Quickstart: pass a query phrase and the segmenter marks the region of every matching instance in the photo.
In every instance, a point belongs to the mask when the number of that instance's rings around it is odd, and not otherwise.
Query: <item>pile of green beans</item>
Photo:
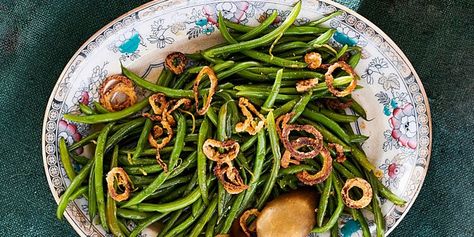
[[[368,160],[360,145],[367,137],[354,134],[349,124],[359,119],[366,119],[366,112],[355,100],[349,107],[356,113],[349,115],[324,103],[327,98],[344,102],[352,98],[337,98],[330,93],[324,82],[324,69],[310,70],[303,58],[307,52],[319,52],[325,64],[336,62],[344,55],[348,55],[348,63],[355,68],[361,56],[360,49],[346,45],[338,49],[327,44],[336,31],[320,25],[341,12],[336,12],[328,16],[301,26],[294,25],[301,8],[301,2],[297,2],[283,23],[276,27],[270,27],[278,15],[276,11],[255,28],[226,21],[219,13],[219,29],[226,43],[189,56],[198,66],[187,68],[183,74],[175,75],[165,68],[155,85],[122,66],[122,73],[137,85],[154,93],[162,93],[171,98],[194,98],[193,85],[195,76],[205,65],[210,66],[217,74],[219,87],[205,116],[192,116],[176,110],[172,115],[176,121],[173,140],[160,151],[161,158],[169,166],[166,172],[155,160],[156,150],[149,145],[147,139],[153,126],[159,122],[139,116],[140,111],[149,110],[148,98],[118,112],[110,112],[98,102],[93,102],[91,106],[80,104],[81,115],[66,114],[63,118],[75,123],[100,124],[101,129],[68,146],[64,139],[59,139],[59,149],[63,166],[71,182],[62,194],[57,211],[57,217],[61,219],[68,203],[82,196],[88,199],[90,219],[99,216],[98,220],[105,230],[116,236],[137,236],[152,223],[160,222],[162,226],[159,236],[212,236],[229,233],[234,220],[249,208],[263,209],[266,203],[281,194],[305,186],[295,178],[295,174],[303,171],[316,172],[321,168],[322,163],[318,157],[304,160],[298,165],[281,168],[280,162],[284,148],[278,134],[277,118],[287,113],[293,113],[290,123],[312,125],[323,135],[325,147],[328,143],[341,144],[347,159],[341,163],[333,161],[333,170],[325,181],[309,188],[315,189],[320,195],[313,232],[330,232],[332,237],[338,234],[337,220],[345,211],[359,222],[364,236],[370,236],[368,224],[361,210],[346,208],[340,193],[346,179],[357,177],[364,178],[371,184],[374,195],[371,205],[366,208],[375,214],[376,236],[384,236],[385,225],[378,198],[383,197],[398,205],[404,205],[405,201],[394,194],[379,181],[374,174],[375,168]],[[203,154],[203,143],[210,138],[221,140],[233,139],[240,144],[240,152],[233,162],[248,188],[239,194],[230,195],[212,173],[216,164]],[[245,119],[238,105],[239,97],[245,97],[255,105],[266,118],[266,126],[255,135],[235,132],[235,125]],[[105,183],[106,174],[114,167],[121,167],[128,173],[133,189],[128,200],[117,202],[109,195]],[[298,93],[295,87],[297,80],[317,78],[321,82],[308,92]],[[352,79],[340,71],[333,83],[338,88],[348,85]],[[94,151],[93,157],[89,158],[77,153],[78,149],[89,145]],[[201,94],[207,95],[210,83],[204,78],[199,89]],[[132,220],[137,226],[132,230],[127,229],[126,224]],[[73,163],[79,165],[80,169],[75,171]],[[193,124],[199,129],[193,131]]]

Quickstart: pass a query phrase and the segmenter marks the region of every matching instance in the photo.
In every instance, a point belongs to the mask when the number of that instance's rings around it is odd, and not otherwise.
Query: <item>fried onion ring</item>
[[[166,98],[165,94],[161,93],[156,93],[149,97],[149,103],[152,108],[153,112],[157,115],[161,115],[165,110],[168,106],[168,102],[166,99]]]
[[[232,166],[232,163],[226,163],[228,162],[224,163],[217,163],[217,164],[214,169],[214,173],[221,183],[226,191],[230,194],[236,194],[240,193],[248,188],[248,186],[244,184],[244,183],[238,171],[235,167]]]
[[[341,102],[340,100],[336,99],[327,99],[323,101],[326,105],[327,106],[332,109],[339,109],[343,110],[348,108],[352,105],[353,101],[354,100],[350,99],[346,102]]]
[[[104,106],[108,110],[112,112],[122,110],[126,108],[135,104],[137,99],[135,89],[131,80],[126,77],[122,75],[111,75],[104,80],[99,89],[99,100],[100,104]]]
[[[322,57],[319,53],[315,52],[310,52],[305,55],[304,60],[308,65],[308,68],[312,69],[316,69],[320,67],[322,63]]]
[[[280,161],[281,168],[282,167],[287,169],[291,162],[291,164],[299,165],[300,163],[300,161],[293,159],[292,158],[291,153],[287,150],[286,149]]]
[[[323,159],[323,164],[321,170],[315,174],[311,174],[305,170],[296,174],[296,177],[302,182],[307,185],[313,185],[318,184],[326,180],[329,176],[332,170],[332,159],[330,155],[329,151],[324,148],[320,151],[320,153]]]
[[[218,163],[227,163],[231,161],[236,158],[238,154],[240,149],[240,145],[235,140],[229,139],[222,142],[217,140],[212,139],[208,139],[204,142],[203,147],[203,152],[206,156],[209,159]],[[225,153],[221,153],[215,148],[221,148],[223,149]]]
[[[284,118],[282,124],[283,128],[282,129],[282,136],[281,134],[283,144],[286,149],[290,152],[293,157],[299,160],[315,157],[320,152],[323,147],[323,137],[321,133],[317,129],[310,125],[287,125]],[[291,131],[303,131],[312,134],[315,138],[305,137],[300,137],[295,140],[295,142],[290,141],[289,134],[290,136]],[[300,148],[304,146],[312,147],[312,150],[307,152],[298,151],[299,147]]]
[[[166,120],[162,120],[161,123],[162,127],[158,125],[153,126],[153,131],[148,135],[148,139],[149,143],[152,147],[156,148],[156,158],[157,162],[163,169],[166,173],[168,171],[166,163],[162,160],[160,154],[160,150],[166,146],[171,140],[174,134],[173,135],[173,130],[170,125]],[[167,136],[159,143],[156,140],[164,134],[163,128],[166,129]]]
[[[239,219],[239,223],[241,228],[247,237],[251,237],[252,236],[251,233],[255,233],[256,231],[256,225],[255,221],[249,226],[251,227],[247,227],[247,222],[249,217],[254,216],[258,218],[258,217],[260,214],[261,213],[257,210],[259,209],[249,209],[243,213]]]
[[[327,145],[331,148],[335,149],[336,153],[336,161],[339,163],[343,163],[346,159],[346,157],[344,153],[344,149],[343,149],[342,145],[335,143],[330,143]]]
[[[297,81],[296,85],[296,89],[298,93],[301,93],[306,92],[312,89],[318,84],[318,79],[316,78],[312,78],[314,79],[309,79]]]
[[[195,101],[196,112],[198,115],[202,115],[206,114],[211,104],[212,98],[215,93],[216,92],[218,83],[218,79],[214,72],[210,67],[206,66],[204,66],[196,77],[193,88]],[[200,82],[202,78],[205,74],[209,77],[211,83],[208,95],[206,100],[203,105],[202,109],[198,109],[199,103],[199,89],[198,89]]]
[[[339,61],[329,66],[325,75],[325,82],[328,88],[328,89],[334,96],[339,97],[343,97],[348,95],[356,88],[357,84],[358,77],[353,69],[350,65],[343,61]],[[334,86],[333,84],[334,80],[334,78],[332,74],[336,68],[341,68],[341,69],[349,74],[352,78],[352,80],[350,84],[342,91],[337,90]]]
[[[183,73],[187,64],[187,60],[186,55],[180,52],[173,52],[169,54],[168,54],[166,58],[165,59],[165,64],[168,69],[173,73],[177,75]]]
[[[130,195],[131,191],[131,188],[130,179],[128,175],[122,168],[118,167],[114,167],[107,173],[106,178],[108,190],[109,195],[116,201],[120,202],[128,199]],[[117,184],[118,186],[122,186],[124,189],[123,193],[119,194],[117,192],[115,186],[115,180],[117,180]]]
[[[343,200],[346,206],[352,208],[360,209],[365,207],[369,205],[372,199],[373,193],[371,185],[365,180],[361,178],[355,177],[357,178],[347,179],[343,187],[341,192]],[[354,200],[350,197],[349,192],[353,187],[357,187],[361,189],[363,194],[362,198],[358,200]]]
[[[247,98],[241,97],[239,99],[239,107],[240,107],[243,114],[246,118],[244,122],[240,122],[236,124],[236,132],[242,132],[246,131],[247,132],[251,135],[255,135],[256,134],[264,127],[265,123],[265,117],[261,114],[258,111],[253,104],[250,103]],[[261,121],[255,121],[253,116],[252,113],[256,115],[259,119]]]

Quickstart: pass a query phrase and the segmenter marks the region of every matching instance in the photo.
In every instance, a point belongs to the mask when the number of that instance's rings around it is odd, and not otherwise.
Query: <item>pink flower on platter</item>
[[[236,23],[247,22],[247,16],[246,14],[249,7],[249,3],[245,2],[232,3],[230,2],[224,2],[222,3],[218,3],[214,8],[210,6],[206,5],[203,10],[206,17],[209,22],[215,25],[217,24],[218,12],[221,12],[224,19],[226,19]]]
[[[398,141],[400,145],[411,148],[411,149],[415,149],[417,145],[416,141],[417,127],[414,108],[412,104],[408,104],[401,108],[397,108],[393,110],[393,116],[389,120],[392,127],[392,131],[391,133],[392,137]]]
[[[85,105],[88,105],[89,103],[89,99],[90,99],[89,95],[87,91],[82,91],[81,96],[79,100],[79,102]]]
[[[405,171],[405,167],[403,166],[404,162],[403,159],[404,155],[398,155],[392,160],[390,160],[386,159],[384,163],[379,167],[384,173],[384,175],[382,179],[383,183],[387,186],[392,186],[396,188],[398,187],[400,179],[403,175]]]
[[[80,140],[82,136],[81,135],[77,130],[77,126],[73,124],[69,123],[64,120],[60,120],[58,124],[58,137],[63,137],[69,145],[70,145]],[[81,148],[77,150],[78,154],[82,153],[82,148]]]

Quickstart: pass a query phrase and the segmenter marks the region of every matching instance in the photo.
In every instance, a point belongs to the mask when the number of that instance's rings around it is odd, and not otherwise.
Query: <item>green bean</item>
[[[269,88],[269,85],[263,84],[257,85],[259,84],[254,84],[256,85],[243,85],[235,86],[234,89],[238,91],[244,91],[261,92],[265,92],[271,94],[272,92],[272,88]],[[298,95],[301,93],[298,93],[294,87],[281,87],[279,89],[279,93],[284,94]],[[282,82],[280,82],[280,86],[284,83]]]
[[[261,33],[271,25],[278,16],[278,11],[273,11],[271,15],[270,15],[258,26],[249,31],[237,38],[238,41],[243,41],[248,40],[254,38]]]
[[[255,157],[253,171],[252,173],[253,175],[249,183],[248,188],[245,192],[245,196],[242,202],[241,208],[240,211],[245,210],[250,203],[250,200],[253,198],[257,188],[257,183],[262,173],[263,165],[265,159],[266,153],[266,139],[265,132],[266,131],[262,130],[261,131],[257,133],[257,149]]]
[[[312,92],[310,91],[308,92],[306,92],[295,105],[292,110],[293,115],[290,120],[290,123],[294,123],[298,119],[305,109],[310,100],[312,96]]]
[[[112,198],[110,194],[107,194],[106,211],[106,216],[107,226],[108,226],[111,233],[115,236],[125,236],[125,235],[121,230],[119,226],[117,217],[116,212],[117,209],[115,200]],[[113,152],[110,168],[113,169],[111,168],[117,167],[118,163],[118,146],[115,146]]]
[[[183,149],[185,143],[184,141],[186,129],[186,121],[184,116],[178,113],[174,113],[175,117],[177,117],[178,122],[177,123],[177,129],[178,131],[176,135],[175,145],[174,146],[170,158],[168,166],[169,170],[172,171],[175,167],[179,159],[179,157]],[[139,203],[145,199],[158,189],[166,180],[171,174],[176,175],[183,171],[177,169],[172,172],[165,172],[160,173],[157,177],[152,183],[139,193],[121,206],[124,207],[128,207]]]
[[[273,52],[276,53],[282,52],[293,49],[300,48],[307,48],[308,46],[309,45],[305,42],[299,41],[293,41],[295,42],[291,42],[277,45],[278,46],[274,47]]]
[[[333,18],[342,14],[344,12],[340,10],[338,11],[336,11],[330,14],[315,21],[310,22],[308,25],[312,26],[316,26],[321,24]]]
[[[379,237],[383,237],[385,232],[385,224],[383,214],[381,210],[381,209],[378,197],[378,186],[374,179],[375,179],[375,175],[370,175],[370,171],[366,171],[365,173],[368,178],[368,180],[372,187],[372,190],[373,194],[371,204],[373,214],[374,212],[374,217],[376,228],[376,236]]]
[[[68,202],[71,202],[77,199],[78,197],[79,199],[79,196],[83,195],[87,197],[88,198],[87,194],[86,193],[88,192],[88,188],[87,186],[83,186],[79,188],[72,194],[71,195],[68,200]]]
[[[374,170],[376,169],[374,165],[370,163],[370,162],[365,154],[355,145],[351,145],[352,154],[354,158],[365,170],[370,171]]]
[[[207,137],[208,132],[209,128],[209,123],[207,119],[205,119],[202,123],[199,132],[199,137],[197,147],[197,160],[198,180],[200,193],[203,200],[207,205],[208,201],[208,188],[206,182],[207,175],[206,174],[206,163],[207,159],[204,153],[203,152],[203,145]]]
[[[224,19],[224,24],[228,27],[234,30],[245,33],[252,31],[255,27],[245,25],[237,23],[235,23],[231,21]]]
[[[314,50],[314,48],[318,48],[327,43],[332,37],[336,31],[335,29],[329,29],[324,33],[319,36],[315,39],[309,42],[308,41],[308,45],[310,45]]]
[[[166,194],[167,195],[160,196],[160,203],[164,203],[173,201],[181,197],[185,191],[186,190],[186,186],[179,186],[181,187],[173,188],[172,187],[171,192]]]
[[[91,115],[96,113],[88,106],[82,103],[79,103],[79,105],[80,111],[86,115]]]
[[[144,149],[140,154],[140,156],[155,156],[156,154],[156,149],[154,148]],[[174,148],[175,147],[169,146],[160,149],[160,154],[167,154],[171,153]],[[134,150],[122,149],[118,152],[121,154],[125,154],[129,155],[133,154]],[[186,152],[195,151],[195,149],[191,147],[184,147],[182,152]],[[133,164],[139,165],[140,164],[139,161],[141,160],[136,160],[138,161],[134,161]],[[127,165],[132,165],[131,163],[129,164],[127,162]],[[119,160],[120,162],[120,158],[119,156]],[[149,163],[145,163],[143,164],[147,164]]]
[[[96,194],[97,204],[98,211],[101,224],[104,229],[108,232],[108,228],[106,218],[105,202],[103,182],[103,169],[104,162],[105,148],[107,140],[107,137],[114,123],[108,123],[102,130],[98,138],[94,157],[95,161],[94,168],[94,186]]]
[[[241,212],[240,210],[243,202],[244,197],[246,194],[247,193],[243,192],[237,195],[232,205],[228,215],[224,222],[224,224],[222,228],[218,233],[223,234],[227,234],[229,231],[233,222],[237,216],[239,216]]]
[[[95,165],[93,164],[89,175],[88,186],[88,211],[90,219],[91,220],[93,220],[97,213],[97,200],[96,196],[95,183],[94,179],[95,177],[94,173],[95,169],[94,167]]]
[[[181,215],[184,209],[182,209],[174,212],[173,213],[169,219],[167,220],[165,225],[158,235],[158,237],[161,237],[165,235],[174,225],[178,219]]]
[[[181,74],[175,82],[174,84],[173,82],[172,88],[175,89],[182,88],[185,84],[186,82],[190,80],[193,75],[188,71],[190,70],[186,70],[183,74]]]
[[[147,118],[145,121],[142,131],[137,143],[135,150],[132,155],[132,161],[135,160],[137,160],[141,154],[144,148],[148,141],[148,136],[153,125],[153,122],[150,120],[152,119]]]
[[[337,197],[337,206],[335,210],[330,218],[327,222],[327,223],[320,227],[316,227],[312,229],[311,233],[322,233],[327,231],[331,229],[337,222],[344,208],[344,204],[342,200],[341,189],[341,185],[339,182],[338,178],[333,175],[331,175],[334,189],[336,191]]]
[[[101,114],[110,113],[110,111],[109,111],[98,102],[96,101],[94,101],[93,104],[97,113]]]
[[[240,97],[254,97],[260,99],[267,99],[270,94],[269,92],[248,91],[247,91],[238,91],[236,95]],[[287,101],[292,100],[299,97],[296,95],[288,95],[278,94],[275,96],[275,100],[279,102],[283,101]]]
[[[301,121],[307,124],[309,124],[313,126],[323,135],[323,139],[328,142],[335,143],[342,145],[345,152],[350,152],[351,150],[350,146],[348,145],[324,127],[312,121],[312,120],[302,118]]]
[[[150,217],[150,213],[136,211],[127,209],[117,208],[116,212],[118,216],[123,218],[135,220],[142,220],[147,218]]]
[[[340,138],[346,143],[350,143],[350,139],[349,136],[340,125],[335,122],[324,115],[313,110],[309,108],[307,108],[303,111],[302,115],[307,118],[316,122],[320,123],[324,126],[332,131]]]
[[[183,221],[178,225],[172,229],[167,233],[166,233],[165,237],[174,237],[186,230],[192,225],[206,209],[205,205],[202,205],[198,213],[195,214],[197,215],[191,215]],[[199,189],[198,192],[199,194]]]
[[[378,190],[379,194],[388,200],[397,205],[405,205],[406,203],[406,201],[399,197],[395,194],[389,189],[384,185],[382,183],[379,179],[377,179],[373,173],[369,173],[368,175],[370,175],[374,183],[376,183],[376,186]]]
[[[103,114],[98,114],[83,116],[68,114],[64,114],[64,119],[75,122],[87,124],[94,124],[98,123],[111,122],[119,120],[125,118],[138,112],[148,105],[148,99],[143,99],[143,100],[131,106],[120,111],[107,113]]]
[[[69,198],[79,187],[86,178],[89,173],[91,169],[91,167],[94,162],[95,161],[91,159],[88,164],[84,166],[81,170],[66,189],[64,193],[61,195],[60,199],[56,213],[57,218],[61,220],[63,216],[63,214],[67,206],[69,199]]]
[[[292,165],[287,168],[281,169],[280,170],[278,174],[279,177],[287,175],[295,174],[304,171],[316,171],[316,169],[311,166],[303,164],[299,165]]]
[[[325,109],[321,109],[319,112],[324,115],[336,122],[349,123],[357,121],[358,117],[358,116],[353,115],[339,114],[329,110]]]
[[[245,50],[247,51],[242,51],[241,53],[251,58],[274,65],[287,68],[306,68],[307,66],[306,62],[301,62],[287,59],[267,54],[254,50]]]
[[[356,177],[354,174],[341,164],[338,162],[333,162],[333,167],[341,174],[345,177],[349,179]]]
[[[267,44],[271,42],[280,35],[284,32],[292,25],[299,13],[301,9],[301,3],[299,0],[295,5],[290,13],[287,17],[284,22],[274,30],[267,34],[259,38],[234,44],[224,46],[217,48],[211,49],[204,52],[204,55],[211,57],[215,57],[215,56],[227,53],[239,52],[241,51],[259,47]]]
[[[248,68],[253,67],[260,66],[260,63],[253,61],[246,61],[248,62],[243,62],[236,64],[231,68],[229,70],[223,71],[219,73],[216,75],[219,80],[222,80],[233,75],[242,71]]]
[[[107,142],[105,147],[105,151],[109,151],[115,145],[126,137],[126,136],[131,134],[134,130],[140,126],[145,122],[145,118],[138,118],[127,122],[125,126],[118,130],[111,136],[107,139]]]
[[[275,119],[276,118],[291,111],[293,107],[297,104],[298,100],[297,98],[296,98],[292,100],[279,107],[273,111],[274,115]]]
[[[357,209],[352,208],[350,209],[353,219],[356,221],[360,224],[363,235],[363,237],[371,237],[371,233],[367,222],[361,211]]]
[[[320,227],[322,226],[324,217],[326,213],[327,205],[328,207],[328,202],[332,188],[332,179],[330,176],[325,182],[324,188],[319,200],[319,203],[317,211],[317,226]],[[332,176],[332,174],[329,175]]]
[[[186,207],[190,205],[196,201],[201,197],[201,194],[199,188],[196,188],[195,190],[188,195],[180,199],[171,202],[165,203],[156,204],[154,203],[140,203],[128,206],[127,207],[127,208],[138,211],[149,212],[169,212],[178,210]]]
[[[217,115],[213,108],[211,107],[207,110],[206,116],[213,125],[217,127]],[[201,125],[202,127],[202,122]]]
[[[71,158],[76,162],[81,165],[84,165],[88,163],[90,159],[83,156],[82,156],[75,154],[70,154]]]
[[[156,164],[156,160],[155,159],[155,164],[151,165],[142,165],[130,166],[124,167],[124,170],[128,173],[126,174],[135,175],[146,175],[150,174],[157,173],[163,170],[162,166]]]
[[[247,151],[248,149],[254,145],[257,140],[257,136],[253,136],[251,137],[243,143],[240,147],[240,151],[243,152]]]
[[[336,56],[329,61],[329,63],[333,63],[339,60],[339,58],[345,54],[348,48],[348,45],[344,45],[340,50],[340,51],[337,52]]]
[[[228,134],[226,132],[226,128],[227,110],[227,106],[230,101],[222,105],[219,111],[217,128],[217,132],[216,136],[217,140],[222,141],[226,140],[228,138]],[[225,207],[230,196],[224,188],[222,184],[219,181],[218,186],[218,203],[217,207],[219,216],[222,216],[225,210]]]
[[[208,223],[206,224],[205,237],[213,237],[215,236],[214,232],[216,227],[217,221],[217,215],[213,215],[215,216],[212,216]]]
[[[367,115],[365,110],[357,101],[353,100],[352,101],[352,102],[350,106],[351,109],[357,114],[366,120],[367,120]]]
[[[284,69],[280,69],[276,74],[275,81],[272,87],[271,91],[269,95],[265,101],[262,107],[262,110],[265,111],[270,111],[273,106],[279,93],[282,78],[283,70]]]
[[[279,172],[281,155],[278,135],[276,129],[275,119],[271,110],[266,118],[267,126],[272,154],[273,159],[272,168],[270,172],[270,176],[265,185],[259,199],[258,198],[257,207],[259,210],[263,207],[269,196],[276,182],[277,177]]]
[[[268,76],[261,74],[254,73],[249,71],[245,71],[245,70],[237,73],[237,75],[245,79],[247,79],[251,81],[259,81],[257,82],[265,81],[269,81],[269,80]]]
[[[191,233],[187,236],[194,237],[198,237],[203,229],[205,225],[211,218],[215,211],[217,204],[217,199],[215,196],[211,201],[210,203],[203,214],[202,215],[199,220],[191,231]]]
[[[227,61],[222,61],[222,62],[215,65],[211,67],[212,69],[215,73],[220,72],[233,66],[235,62],[231,60]],[[198,73],[205,67],[203,66],[196,66],[196,67],[188,69],[187,71],[188,71],[191,73]]]
[[[157,81],[157,84],[164,87],[169,87],[169,85],[173,79],[174,78],[174,74],[172,72],[165,68],[165,72],[167,72],[162,80],[163,81]]]
[[[170,213],[166,212],[164,213],[158,213],[154,215],[149,217],[142,222],[137,226],[134,228],[130,235],[130,237],[135,237],[139,235],[141,231],[142,231],[147,227],[152,224],[162,219],[168,215]]]
[[[226,74],[227,69],[233,66],[236,63],[233,61],[224,61],[220,63],[219,63],[212,67],[212,69],[214,72],[215,73],[220,74],[220,72],[224,72],[222,73]],[[199,88],[209,87],[210,85],[210,81],[204,79],[208,78],[208,75],[204,75],[201,80],[201,86],[200,84]],[[194,84],[194,80],[190,81],[183,89],[190,90],[193,88]],[[195,72],[197,73],[205,66],[199,66],[194,68],[199,69],[199,70]],[[216,76],[219,80],[220,79],[217,74]],[[234,72],[232,74],[236,72],[234,70]],[[227,75],[225,76],[229,76],[231,75]],[[221,86],[217,87],[220,88],[220,87]]]
[[[129,237],[130,235],[130,231],[122,219],[118,219],[118,223],[119,227],[126,237]]]
[[[228,113],[230,117],[230,123],[228,123],[228,126],[231,126],[231,132],[233,131],[237,122],[239,121],[240,117],[239,113],[238,112],[239,110],[237,106],[235,101],[230,94],[224,91],[217,93],[218,96],[225,100],[228,106]]]
[[[352,68],[355,68],[358,64],[362,56],[362,54],[359,50],[358,52],[354,54],[349,58],[348,63]]]
[[[292,80],[305,79],[309,79],[314,78],[319,79],[323,78],[323,74],[317,72],[309,71],[285,71],[282,76],[282,80]],[[273,78],[272,79],[276,77],[276,74],[274,73],[269,73],[268,76],[269,78]]]
[[[181,97],[193,98],[194,94],[192,90],[173,89],[167,87],[159,86],[144,79],[140,77],[126,68],[122,66],[122,73],[139,86],[156,93],[162,93],[169,97],[174,98],[183,98]]]
[[[76,175],[71,162],[69,152],[67,148],[66,142],[64,138],[62,136],[59,140],[59,147],[61,162],[65,170],[66,174],[70,180],[73,180],[74,179]]]

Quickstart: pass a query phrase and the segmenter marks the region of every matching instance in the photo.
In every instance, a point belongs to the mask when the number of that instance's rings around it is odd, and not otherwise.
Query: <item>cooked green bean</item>
[[[385,224],[383,215],[378,198],[378,186],[374,179],[375,179],[375,176],[368,173],[371,171],[365,171],[367,178],[368,176],[368,181],[371,185],[373,194],[371,204],[372,210],[374,214],[374,218],[376,226],[376,235],[377,237],[381,237],[385,236]]]
[[[59,140],[59,146],[60,156],[61,162],[65,170],[66,174],[70,180],[73,180],[74,179],[76,175],[71,162],[69,152],[67,148],[66,142],[64,138],[62,136]]]
[[[130,234],[130,237],[137,237],[140,233],[142,231],[147,227],[152,224],[162,219],[168,215],[170,213],[166,212],[164,213],[158,213],[154,215],[149,217],[142,222],[137,226],[136,226]]]
[[[280,167],[281,152],[280,151],[279,138],[276,129],[275,119],[271,110],[266,118],[267,126],[267,130],[269,135],[269,139],[272,152],[273,161],[270,176],[264,186],[263,190],[257,203],[257,208],[260,209],[264,206],[276,182],[278,175]]]
[[[187,236],[194,237],[198,237],[203,229],[205,225],[211,218],[215,211],[217,204],[217,199],[218,198],[214,197],[209,204],[199,220],[194,226],[194,227],[191,231],[191,233]]]
[[[333,175],[331,175],[334,189],[337,195],[337,206],[331,217],[329,219],[323,226],[313,228],[311,232],[314,233],[322,233],[327,231],[331,229],[337,222],[344,208],[344,204],[342,199],[341,190],[341,185],[339,182],[338,178]]]
[[[309,108],[305,108],[302,114],[302,115],[307,118],[316,122],[320,123],[324,126],[332,131],[341,139],[346,143],[350,143],[350,139],[349,136],[340,125],[335,122],[324,115],[313,110]]]
[[[240,210],[243,202],[244,197],[246,194],[245,192],[241,192],[243,193],[238,194],[234,200],[228,215],[224,222],[224,224],[222,228],[218,233],[221,234],[227,234],[229,231],[233,222],[237,216],[239,216],[241,212]]]
[[[151,119],[147,118],[145,121],[142,131],[137,143],[135,150],[132,155],[132,160],[137,160],[141,154],[144,148],[148,141],[148,136],[150,132],[153,125],[153,123]]]
[[[91,115],[96,113],[88,106],[82,103],[79,103],[79,107],[82,113],[84,113],[86,115]]]
[[[119,237],[122,236],[124,237],[125,235],[120,228],[119,225],[116,212],[117,210],[116,203],[114,199],[112,198],[110,194],[105,194],[107,195],[106,210],[106,218],[107,224],[111,233],[115,236]],[[111,168],[117,167],[118,163],[118,146],[115,146],[113,152],[110,168],[113,169]]]
[[[357,114],[366,120],[367,120],[367,115],[365,110],[357,101],[353,100],[352,101],[352,102],[350,106],[351,109]]]
[[[265,101],[262,107],[262,110],[265,111],[270,111],[273,106],[279,93],[282,78],[283,70],[284,69],[281,69],[277,71],[274,84],[273,85],[271,91],[269,95]]]
[[[93,220],[97,213],[97,200],[96,195],[94,177],[95,179],[94,170],[95,169],[94,167],[95,165],[93,164],[89,175],[88,186],[88,209],[90,220]]]
[[[205,119],[202,123],[199,132],[199,137],[197,147],[197,163],[198,177],[199,189],[201,196],[203,200],[207,205],[208,201],[208,188],[206,182],[207,175],[206,172],[207,171],[206,164],[207,159],[204,153],[203,152],[203,145],[207,137],[208,132],[209,128],[209,123],[207,119]]]
[[[349,123],[357,121],[357,119],[360,117],[353,115],[340,114],[326,109],[321,109],[319,112],[324,115],[336,122]]]
[[[96,101],[94,101],[93,104],[95,108],[96,111],[100,114],[108,113],[111,111],[109,111],[98,102]]]
[[[111,136],[107,139],[107,142],[105,147],[105,151],[109,151],[112,147],[132,133],[135,129],[139,127],[145,122],[145,118],[137,118],[126,123],[126,125],[118,130]]]
[[[248,40],[253,38],[261,33],[271,25],[278,16],[278,11],[273,11],[260,25],[256,27],[242,35],[237,38],[238,41],[243,41]]]
[[[198,187],[195,190],[188,195],[180,199],[171,202],[165,203],[156,204],[154,203],[140,203],[132,205],[127,206],[127,208],[134,210],[146,212],[170,212],[175,211],[181,209],[190,205],[196,201],[201,197],[201,193]]]
[[[333,18],[342,14],[344,12],[340,10],[338,11],[336,11],[330,14],[315,21],[310,22],[308,25],[312,26],[316,26],[321,24]]]
[[[85,195],[87,195],[88,189],[88,187],[87,186],[83,186],[79,188],[72,194],[71,195],[68,200],[68,202],[73,202],[73,201],[81,196],[85,196],[87,198],[89,197]]]
[[[206,116],[209,120],[214,126],[217,126],[217,115],[213,108],[211,108],[213,107],[209,108],[206,114]],[[202,122],[201,125],[202,127]]]
[[[167,233],[166,233],[165,237],[174,237],[186,230],[192,225],[194,224],[194,223],[205,210],[206,209],[204,205],[203,204],[196,215],[190,215],[189,217],[184,220],[178,225],[172,229]],[[199,189],[198,192],[199,194]]]
[[[317,212],[317,226],[320,227],[322,226],[324,217],[326,213],[327,205],[328,207],[328,202],[332,188],[332,179],[331,177],[327,179],[326,179],[323,191],[320,197]]]
[[[274,30],[267,34],[259,38],[234,44],[223,46],[218,48],[214,48],[206,51],[203,54],[211,58],[221,54],[237,52],[250,49],[256,48],[267,44],[271,42],[281,34],[285,32],[293,23],[296,19],[301,9],[301,4],[302,4],[299,0],[295,5],[290,13],[287,17],[284,22]]]
[[[320,73],[311,71],[285,71],[282,76],[282,80],[291,80],[310,79],[315,78],[319,79],[323,78],[324,75]],[[268,76],[269,78],[273,78],[272,79],[276,77],[276,74],[274,73],[269,73]]]
[[[111,112],[102,114],[98,114],[83,116],[68,114],[64,114],[64,119],[75,122],[87,124],[94,124],[98,123],[111,122],[119,120],[125,118],[138,112],[147,106],[148,106],[148,100],[144,99],[134,105],[117,112]]]
[[[69,201],[69,197],[76,191],[89,174],[93,163],[95,161],[91,159],[88,164],[84,166],[81,170],[66,189],[64,193],[61,195],[60,199],[56,213],[57,218],[61,220],[63,216],[63,214],[66,208]]]
[[[312,96],[312,92],[310,91],[308,92],[306,92],[294,106],[292,111],[293,115],[290,120],[290,123],[294,123],[298,119],[305,109],[310,100]]]
[[[355,221],[359,222],[363,235],[363,237],[370,237],[371,235],[371,233],[367,222],[361,211],[357,209],[351,209],[350,208],[352,216],[353,217]]]
[[[215,216],[212,216],[208,223],[206,224],[205,237],[214,237],[215,235],[215,230],[217,222],[217,215],[213,215]]]
[[[142,212],[126,209],[118,208],[116,211],[117,215],[120,217],[128,219],[137,220],[142,220],[147,218],[150,217],[150,213]]]

